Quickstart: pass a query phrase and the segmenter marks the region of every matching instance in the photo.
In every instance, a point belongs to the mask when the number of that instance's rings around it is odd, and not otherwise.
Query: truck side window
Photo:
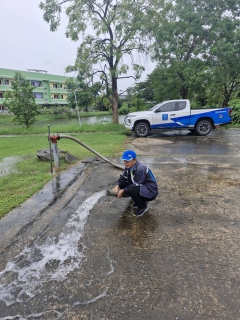
[[[186,108],[186,101],[182,101],[177,103],[178,107],[177,110],[182,110]]]
[[[162,106],[158,108],[155,112],[166,112],[175,111],[176,103],[177,102],[168,102],[168,103],[161,105]]]

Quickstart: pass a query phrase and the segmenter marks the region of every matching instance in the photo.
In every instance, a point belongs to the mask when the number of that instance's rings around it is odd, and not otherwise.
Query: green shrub
[[[191,102],[191,109],[202,109],[203,108],[199,102],[200,101],[193,100],[189,101]]]
[[[129,109],[127,103],[123,103],[123,104],[119,110],[118,109],[119,113],[120,114],[128,114],[129,113]]]
[[[240,124],[240,99],[235,99],[231,101],[231,106],[233,111],[232,112],[232,118],[234,126],[236,124]]]

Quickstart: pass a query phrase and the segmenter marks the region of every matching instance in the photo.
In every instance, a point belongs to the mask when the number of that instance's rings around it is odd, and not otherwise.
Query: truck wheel
[[[138,137],[146,137],[149,133],[149,128],[148,124],[144,122],[139,122],[141,123],[137,123],[135,126],[135,130],[134,128],[135,134]]]
[[[205,136],[209,134],[212,130],[212,123],[208,120],[202,120],[198,122],[195,129],[198,135]]]

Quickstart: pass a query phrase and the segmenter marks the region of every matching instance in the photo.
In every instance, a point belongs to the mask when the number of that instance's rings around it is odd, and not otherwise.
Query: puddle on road
[[[23,157],[17,156],[14,157],[7,157],[0,161],[0,177],[2,177],[14,172],[15,172],[14,165],[19,162],[22,158]]]
[[[11,261],[7,263],[6,268],[0,272],[0,300],[9,306],[15,303],[27,302],[41,291],[42,285],[50,280],[63,281],[75,268],[80,268],[84,254],[84,246],[79,252],[79,240],[83,237],[85,224],[90,211],[100,198],[106,194],[105,189],[92,195],[91,197],[87,198],[69,220],[58,237],[53,239],[49,238],[44,244],[39,245],[37,239],[32,246],[26,248]],[[4,319],[10,319],[8,316]]]

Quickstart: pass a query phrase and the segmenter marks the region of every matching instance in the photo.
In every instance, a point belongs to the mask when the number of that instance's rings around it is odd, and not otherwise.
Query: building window
[[[53,83],[53,88],[57,88],[57,84],[55,83]]]
[[[43,93],[33,93],[33,94],[36,100],[37,99],[43,99]]]
[[[37,87],[41,87],[42,85],[41,81],[37,81],[33,80],[31,82],[31,86]]]
[[[64,99],[64,97],[65,96],[61,95],[61,99]]]
[[[0,92],[0,98],[3,98],[3,94],[4,93]]]
[[[2,79],[0,79],[0,86],[2,83]]]
[[[58,95],[54,94],[54,99],[58,99]]]
[[[7,79],[5,79],[5,85],[10,85],[10,81]]]

